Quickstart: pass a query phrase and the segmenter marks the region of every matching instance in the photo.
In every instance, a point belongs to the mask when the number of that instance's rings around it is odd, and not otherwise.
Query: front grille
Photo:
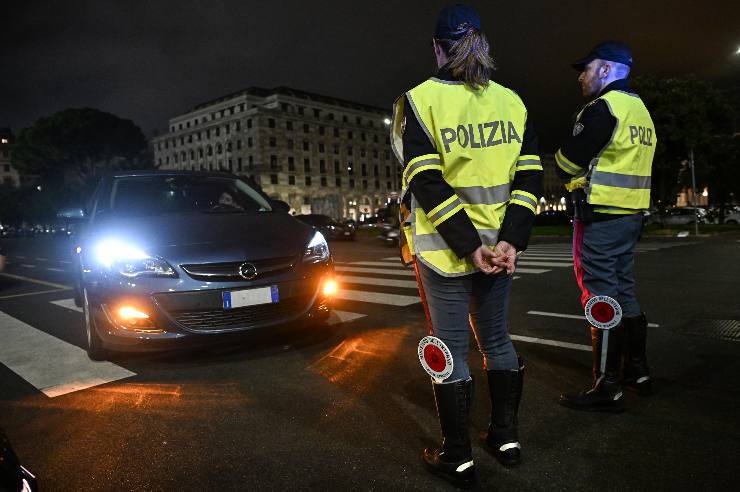
[[[310,306],[312,296],[298,296],[281,300],[276,303],[237,308],[229,310],[217,309],[209,309],[182,311],[173,311],[168,313],[179,323],[193,331],[224,331],[247,329],[269,324],[276,324],[287,321],[304,313]]]
[[[244,280],[239,271],[240,266],[247,262],[255,266],[257,273],[255,277],[249,280],[258,280],[265,279],[291,269],[295,264],[297,260],[297,256],[288,256],[261,260],[217,263],[187,264],[180,265],[186,273],[194,279],[198,280],[213,281],[229,281]]]

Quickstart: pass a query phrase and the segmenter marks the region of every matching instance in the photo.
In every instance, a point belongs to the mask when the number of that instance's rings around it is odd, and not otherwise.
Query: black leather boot
[[[489,428],[484,440],[485,446],[502,465],[509,467],[518,466],[521,462],[521,448],[518,438],[518,412],[522,394],[524,365],[519,359],[519,370],[486,370],[487,375],[492,409]]]
[[[425,465],[431,472],[460,487],[472,486],[475,482],[475,470],[472,455],[472,448],[468,432],[468,418],[473,396],[473,382],[472,378],[465,381],[445,384],[433,384],[434,393],[443,439],[441,447],[434,449],[426,448],[423,453],[423,460]]]
[[[622,323],[625,330],[624,379],[623,380],[625,387],[633,391],[642,396],[647,396],[653,394],[653,388],[646,356],[647,319],[643,312],[640,316],[628,318],[623,318]]]
[[[620,370],[623,339],[623,325],[608,330],[607,347],[606,355],[602,351],[602,344],[604,337],[604,331],[592,327],[592,348],[594,355],[594,382],[591,388],[576,394],[560,394],[559,403],[567,407],[579,410],[611,412],[618,413],[624,411],[624,397],[619,375]]]

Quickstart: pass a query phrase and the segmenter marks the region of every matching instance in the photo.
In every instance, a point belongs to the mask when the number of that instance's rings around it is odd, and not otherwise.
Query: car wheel
[[[87,349],[86,349],[88,356],[91,360],[98,361],[105,360],[107,357],[107,352],[103,347],[102,341],[97,332],[95,325],[94,317],[92,313],[88,297],[87,289],[83,288],[82,291],[83,309],[84,315]]]
[[[739,224],[738,221],[734,220],[735,219],[725,220],[725,224],[732,225],[737,225]]]

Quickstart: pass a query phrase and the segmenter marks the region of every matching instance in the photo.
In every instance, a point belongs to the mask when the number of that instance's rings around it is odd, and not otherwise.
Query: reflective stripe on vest
[[[542,166],[538,155],[520,155],[527,111],[520,99],[513,91],[493,82],[475,92],[459,81],[445,81],[433,78],[424,82],[396,100],[395,104],[391,140],[397,156],[403,156],[402,137],[404,126],[404,112],[415,115],[438,154],[417,157],[407,164],[402,179],[404,195],[415,174],[428,169],[440,169],[446,182],[454,189],[455,194],[426,214],[412,195],[411,201],[412,213],[409,220],[413,251],[422,262],[444,276],[466,275],[476,270],[470,259],[457,257],[437,231],[437,226],[462,209],[468,215],[485,245],[495,246],[507,204],[515,198],[523,204],[530,205],[530,198],[525,195],[512,196],[510,188],[512,178],[517,170],[541,170]],[[409,107],[403,107],[407,98]]]
[[[595,210],[604,213],[631,213],[648,208],[650,203],[651,169],[657,141],[653,122],[641,99],[637,95],[620,91],[610,91],[597,99],[604,101],[617,122],[611,139],[594,161],[590,171],[590,179],[585,189],[588,202],[593,205]],[[568,170],[569,164],[556,156],[560,167]]]

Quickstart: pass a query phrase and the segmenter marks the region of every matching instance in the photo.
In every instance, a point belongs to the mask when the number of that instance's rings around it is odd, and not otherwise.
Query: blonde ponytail
[[[484,34],[473,27],[465,26],[454,34],[463,36],[456,40],[440,40],[442,47],[448,57],[447,67],[451,70],[453,76],[474,90],[487,86],[492,71],[496,69],[495,62],[489,54],[489,44]]]

